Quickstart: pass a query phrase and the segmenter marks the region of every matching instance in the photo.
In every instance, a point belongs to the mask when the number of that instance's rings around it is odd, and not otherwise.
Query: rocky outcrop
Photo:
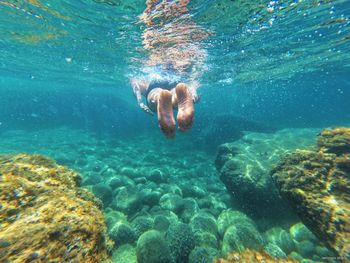
[[[286,198],[308,228],[318,237],[322,240],[345,261],[350,259],[350,128],[337,128],[333,129],[327,129],[321,132],[318,138],[318,149],[305,151],[297,150],[296,152],[286,155],[282,161],[271,171],[271,175],[279,189],[280,193]]]
[[[237,202],[241,209],[254,217],[267,217],[271,218],[271,215],[278,215],[281,219],[285,214],[285,218],[293,217],[287,211],[285,202],[281,199],[275,186],[269,174],[270,168],[279,160],[280,156],[289,150],[294,150],[300,147],[307,147],[312,144],[316,131],[312,130],[289,130],[285,129],[272,134],[262,133],[248,133],[241,139],[235,142],[222,144],[219,148],[215,163],[217,169],[221,180]]]
[[[18,154],[20,155],[0,155],[0,262],[100,262],[108,257],[109,240],[105,233],[106,229],[102,213],[99,208],[103,204],[88,191],[77,187],[80,177],[77,173],[63,166],[57,165],[53,160],[37,155]]]

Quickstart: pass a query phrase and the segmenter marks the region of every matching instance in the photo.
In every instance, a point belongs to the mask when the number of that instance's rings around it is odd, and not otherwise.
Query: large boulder
[[[106,233],[106,228],[102,213],[99,208],[103,204],[88,191],[77,187],[80,176],[72,170],[56,164],[53,160],[37,155],[18,154],[20,155],[0,155],[0,262],[100,262],[107,258],[109,249],[111,245]]]
[[[186,224],[182,223],[176,223],[170,225],[167,232],[165,237],[169,245],[171,254],[174,262],[179,263],[187,263],[189,255],[195,246],[195,239],[194,234],[190,226]]]
[[[169,247],[162,234],[155,230],[149,230],[141,235],[138,241],[136,250],[137,254],[137,263],[171,263],[172,261],[170,252]]]
[[[276,188],[269,174],[270,169],[279,159],[282,154],[289,150],[294,150],[300,147],[305,147],[312,145],[314,136],[317,132],[313,130],[283,130],[272,134],[256,133],[251,133],[247,134],[239,140],[219,146],[215,164],[221,180],[237,202],[240,208],[254,217],[264,217],[278,214],[278,218],[291,218],[290,213],[287,213],[286,205],[280,197]]]
[[[350,258],[350,128],[336,128],[334,129],[327,129],[321,132],[318,139],[318,147],[314,150],[303,151],[299,150],[286,156],[271,172],[272,177],[276,183],[281,194],[288,200],[290,204],[298,214],[305,225],[318,237],[343,258]]]

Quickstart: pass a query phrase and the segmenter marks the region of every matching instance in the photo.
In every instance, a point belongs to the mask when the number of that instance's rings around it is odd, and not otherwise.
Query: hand
[[[155,115],[153,113],[149,108],[149,107],[142,102],[139,104],[139,105],[142,110],[151,115]]]

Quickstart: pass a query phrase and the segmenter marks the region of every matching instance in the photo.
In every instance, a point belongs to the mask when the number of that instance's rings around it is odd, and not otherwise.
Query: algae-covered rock
[[[217,259],[212,263],[235,263],[233,262],[246,263],[260,262],[269,263],[295,263],[300,262],[290,258],[286,258],[280,259],[271,256],[264,251],[260,252],[247,249],[247,250],[240,252],[238,252],[230,253],[225,260],[224,258]]]
[[[99,262],[107,258],[110,246],[102,213],[99,208],[103,204],[85,189],[76,188],[81,177],[77,173],[63,166],[57,165],[53,160],[37,155],[17,154],[19,155],[0,155],[0,235],[1,239],[0,254],[0,262],[27,262],[35,260],[37,262]]]
[[[129,243],[130,244],[134,243],[136,240],[136,234],[135,232],[128,223],[116,223],[111,229],[109,232],[109,235],[111,239],[115,242],[116,246],[121,246],[121,245]]]
[[[151,217],[143,216],[138,216],[131,222],[131,226],[135,232],[137,238],[138,238],[145,232],[153,228],[153,220]]]
[[[289,254],[290,253],[294,250],[295,246],[293,239],[290,233],[283,229],[279,227],[274,227],[265,232],[265,238],[267,241],[276,245],[281,249],[282,249],[285,254]]]
[[[222,212],[219,216],[217,221],[219,234],[223,236],[227,228],[232,225],[238,225],[245,224],[254,225],[254,224],[253,220],[243,213],[238,211],[228,210]]]
[[[122,263],[137,263],[136,248],[129,244],[125,244],[117,248],[113,253],[112,260],[117,263],[121,262]]]
[[[172,261],[171,255],[169,249],[169,247],[162,234],[155,230],[149,230],[141,235],[137,243],[137,250],[136,248],[137,255],[137,259],[138,263],[171,263]]]
[[[195,239],[194,234],[191,229],[191,227],[186,224],[182,223],[177,223],[175,224],[171,224],[166,234],[166,239],[169,245],[172,257],[176,263],[184,263],[188,262],[189,255],[195,246]]]
[[[278,187],[280,192],[288,201],[298,214],[303,222],[311,231],[344,259],[350,259],[350,138],[350,128],[336,128],[334,129],[327,129],[321,132],[318,139],[318,148],[314,150],[303,151],[299,150],[291,154],[286,155],[282,161],[270,172]]]
[[[243,251],[248,248],[255,249],[257,250],[262,248],[264,244],[264,240],[254,225],[248,224],[243,224],[239,225],[232,225],[228,227],[224,235],[222,243],[222,250],[223,256],[233,251]]]
[[[196,246],[191,252],[189,256],[189,263],[213,263],[213,261],[216,257],[218,255],[218,251],[216,249],[209,247],[200,247]]]

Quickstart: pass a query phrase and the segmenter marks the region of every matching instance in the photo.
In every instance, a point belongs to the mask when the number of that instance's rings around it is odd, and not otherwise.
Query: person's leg
[[[159,126],[161,130],[167,137],[171,138],[175,136],[175,123],[173,111],[172,99],[172,95],[170,91],[159,88],[156,88],[151,91],[147,97],[148,104],[152,111],[157,111],[158,119]]]
[[[189,90],[187,85],[183,83],[178,83],[175,89],[176,97],[176,99],[178,107],[177,119],[180,131],[184,132],[188,130],[192,127],[193,123],[194,115],[194,108],[192,96],[191,92]]]

